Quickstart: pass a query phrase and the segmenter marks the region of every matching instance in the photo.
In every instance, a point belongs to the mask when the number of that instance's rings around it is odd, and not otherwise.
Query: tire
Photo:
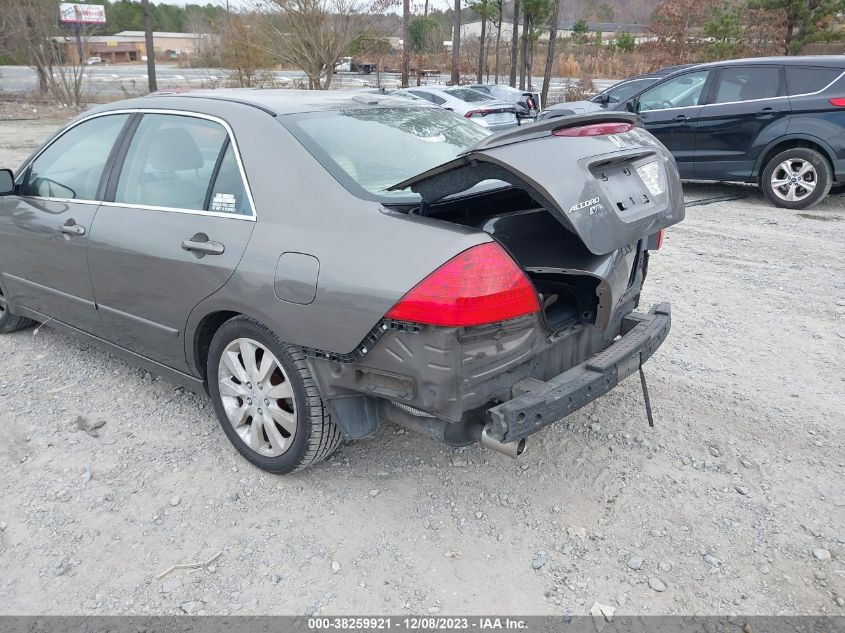
[[[831,167],[826,157],[814,149],[797,147],[779,153],[768,161],[761,178],[761,187],[766,198],[776,206],[783,208],[799,210],[808,208],[824,199],[829,193],[833,180]]]
[[[6,303],[2,290],[0,290],[0,334],[4,334],[14,332],[28,327],[36,323],[30,319],[13,315],[10,311]]]
[[[229,440],[246,459],[261,469],[276,474],[284,474],[303,469],[327,458],[338,448],[342,439],[341,432],[331,419],[308,368],[302,350],[281,340],[264,325],[247,317],[239,316],[224,323],[213,336],[208,355],[207,374],[209,391],[218,419]],[[256,363],[248,363],[251,356]]]

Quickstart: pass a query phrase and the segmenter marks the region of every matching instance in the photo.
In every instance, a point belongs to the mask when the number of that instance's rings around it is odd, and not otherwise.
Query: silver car
[[[513,104],[499,100],[469,88],[458,86],[447,88],[422,86],[399,90],[392,93],[398,96],[408,96],[424,100],[461,115],[475,123],[492,131],[500,131],[509,129],[519,124],[516,108]]]
[[[668,303],[635,313],[651,254],[659,248],[663,229],[683,219],[684,204],[674,159],[633,114],[615,113],[548,121],[495,134],[430,104],[367,93],[231,90],[152,96],[104,105],[80,115],[35,152],[15,173],[0,169],[0,333],[11,333],[37,322],[49,324],[211,398],[222,429],[238,451],[258,467],[280,474],[324,460],[345,439],[365,438],[387,420],[433,435],[454,446],[475,442],[513,456],[522,451],[526,437],[594,400],[640,368],[666,337],[670,326]]]

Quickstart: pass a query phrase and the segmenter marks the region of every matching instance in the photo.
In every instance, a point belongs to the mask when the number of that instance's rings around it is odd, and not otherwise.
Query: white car
[[[479,125],[493,131],[499,131],[512,128],[519,124],[515,106],[509,103],[495,99],[480,92],[465,87],[457,86],[448,88],[438,87],[420,86],[393,91],[393,95],[424,100],[461,115]]]
[[[86,61],[86,65],[98,65],[103,63],[103,61],[101,57],[97,56],[89,56]]]
[[[540,113],[541,109],[540,97],[539,93],[531,92],[518,89],[505,84],[472,84],[465,87],[467,87],[483,93],[493,98],[513,104],[516,108],[518,116],[521,118],[536,119]]]

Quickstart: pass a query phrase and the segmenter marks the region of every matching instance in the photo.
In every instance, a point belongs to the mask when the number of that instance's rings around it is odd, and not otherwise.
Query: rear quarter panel
[[[487,234],[435,220],[386,211],[379,203],[358,199],[344,189],[280,123],[268,115],[257,111],[246,117],[232,117],[230,121],[236,133],[256,205],[257,225],[240,265],[224,287],[196,307],[190,317],[187,330],[193,333],[205,315],[222,310],[244,313],[266,324],[284,341],[304,347],[340,354],[351,353],[399,298],[446,260],[473,245],[491,240]],[[303,253],[319,260],[319,275],[313,303],[305,304],[279,300],[274,290],[276,266],[282,253]]]

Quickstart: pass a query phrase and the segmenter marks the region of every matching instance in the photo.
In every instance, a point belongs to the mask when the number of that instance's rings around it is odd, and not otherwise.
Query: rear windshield
[[[448,94],[452,95],[466,102],[478,102],[491,101],[490,97],[473,89],[463,88],[454,89],[448,90]]]
[[[396,107],[392,108],[361,108],[313,113],[283,117],[287,127],[336,179],[355,195],[374,200],[419,199],[410,191],[387,192],[387,188],[415,175],[455,158],[458,154],[477,143],[490,133],[484,128],[445,110],[429,107]]]
[[[785,66],[787,85],[789,95],[798,95],[816,92],[824,88],[840,75],[842,74],[845,69],[840,68],[798,66],[790,66]]]

